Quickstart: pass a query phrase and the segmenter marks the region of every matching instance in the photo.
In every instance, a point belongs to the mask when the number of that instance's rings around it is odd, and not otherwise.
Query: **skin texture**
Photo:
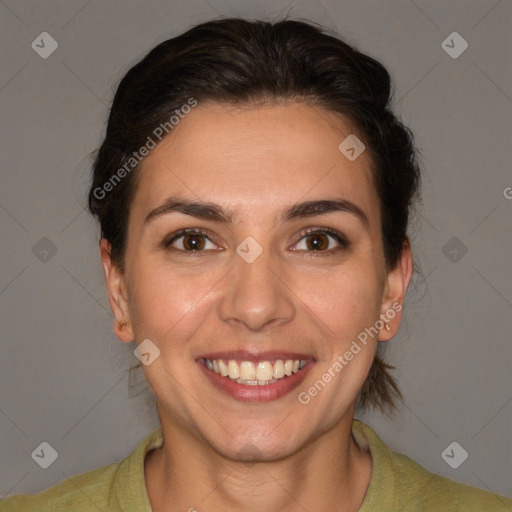
[[[160,356],[143,371],[156,396],[164,437],[163,448],[150,452],[145,461],[146,484],[153,510],[243,511],[358,510],[369,483],[372,458],[353,441],[351,429],[356,399],[370,368],[379,341],[390,340],[400,328],[401,312],[389,322],[390,332],[383,329],[306,406],[297,401],[297,393],[308,389],[346,352],[357,335],[374,324],[395,302],[402,304],[412,271],[411,253],[407,247],[397,267],[388,272],[384,260],[378,198],[373,184],[368,151],[351,163],[337,148],[352,131],[348,123],[324,110],[299,103],[261,107],[239,108],[209,104],[197,106],[145,160],[130,212],[124,274],[111,259],[109,242],[101,240],[101,254],[117,336],[124,342],[150,340],[160,348]],[[220,393],[198,367],[196,359],[207,352],[242,349],[291,351],[309,354],[317,361],[297,390],[268,403],[243,403]],[[144,218],[170,195],[215,203],[233,212],[233,224],[225,224],[174,212],[145,223]],[[357,205],[368,216],[368,227],[352,213],[337,212],[281,223],[278,214],[296,202],[341,197]],[[181,228],[203,228],[211,233],[209,239],[200,237],[204,248],[192,254],[183,236],[165,250],[162,241]],[[238,245],[250,235],[263,247],[263,253],[250,265],[235,252]],[[345,249],[330,235],[316,235],[323,249],[312,249],[315,235],[303,235],[306,228],[331,228],[345,235],[350,245]],[[256,458],[250,465],[243,454],[251,444]]]

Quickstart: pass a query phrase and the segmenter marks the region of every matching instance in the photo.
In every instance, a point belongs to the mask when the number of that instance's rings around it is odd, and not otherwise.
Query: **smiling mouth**
[[[202,358],[203,363],[207,369],[238,384],[254,386],[263,386],[275,383],[286,378],[301,372],[308,362],[303,359],[280,359],[260,361],[235,360],[213,359]]]

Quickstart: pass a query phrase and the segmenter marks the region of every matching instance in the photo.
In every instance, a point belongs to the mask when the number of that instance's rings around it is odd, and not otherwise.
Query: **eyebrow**
[[[191,200],[171,196],[165,200],[162,204],[151,211],[146,217],[144,223],[146,224],[162,216],[173,212],[177,212],[204,220],[208,220],[228,224],[232,224],[235,216],[233,212],[225,209],[215,203]],[[277,221],[282,223],[304,218],[327,214],[335,212],[342,212],[351,214],[360,220],[366,228],[369,228],[369,219],[362,209],[350,201],[342,198],[327,199],[306,201],[292,205],[283,212],[278,215]]]

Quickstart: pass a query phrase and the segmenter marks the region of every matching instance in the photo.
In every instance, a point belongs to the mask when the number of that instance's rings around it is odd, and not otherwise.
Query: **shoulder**
[[[370,451],[372,458],[372,473],[369,486],[360,512],[393,512],[400,510],[411,512],[512,512],[512,499],[457,482],[429,471],[407,456],[390,450],[374,431],[365,423],[355,419],[352,431],[355,439],[361,447]]]
[[[151,512],[151,507],[146,492],[144,472],[144,461],[146,454],[154,448],[161,446],[163,442],[162,430],[159,428],[148,434],[132,453],[120,462],[113,463],[69,478],[58,484],[40,493],[31,495],[25,494],[17,494],[0,501],[0,512],[86,512],[97,511],[120,512],[124,510],[137,510],[137,512]]]
[[[392,459],[400,485],[404,488],[402,492],[404,504],[408,501],[415,505],[415,509],[436,512],[483,512],[512,512],[512,500],[503,496],[461,483],[429,471],[407,456],[393,452]]]
[[[19,494],[11,496],[0,501],[0,512],[58,512],[71,511],[76,512],[94,510],[118,510],[112,507],[110,491],[119,463],[115,463],[71,477],[56,485],[37,494]]]

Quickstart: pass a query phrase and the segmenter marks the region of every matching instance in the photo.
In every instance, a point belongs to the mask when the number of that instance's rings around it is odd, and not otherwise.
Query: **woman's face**
[[[107,242],[103,242],[102,251],[112,307],[118,321],[128,323],[126,331],[116,333],[125,341],[144,342],[149,364],[142,367],[155,394],[163,427],[206,442],[215,450],[231,458],[240,458],[249,448],[263,459],[270,460],[292,454],[336,425],[352,421],[354,402],[372,364],[378,339],[389,339],[398,329],[400,314],[394,311],[390,333],[384,329],[368,331],[393,304],[403,298],[411,272],[403,262],[387,274],[383,252],[378,198],[372,181],[368,151],[351,161],[338,149],[341,142],[352,133],[349,126],[327,111],[298,104],[248,109],[211,105],[197,105],[144,161],[130,213],[124,275],[110,262]],[[231,377],[215,373],[219,360],[224,360]],[[243,380],[266,381],[255,385],[236,383],[237,368]],[[307,362],[299,372],[295,367],[286,360]],[[198,203],[185,208],[179,204]]]

